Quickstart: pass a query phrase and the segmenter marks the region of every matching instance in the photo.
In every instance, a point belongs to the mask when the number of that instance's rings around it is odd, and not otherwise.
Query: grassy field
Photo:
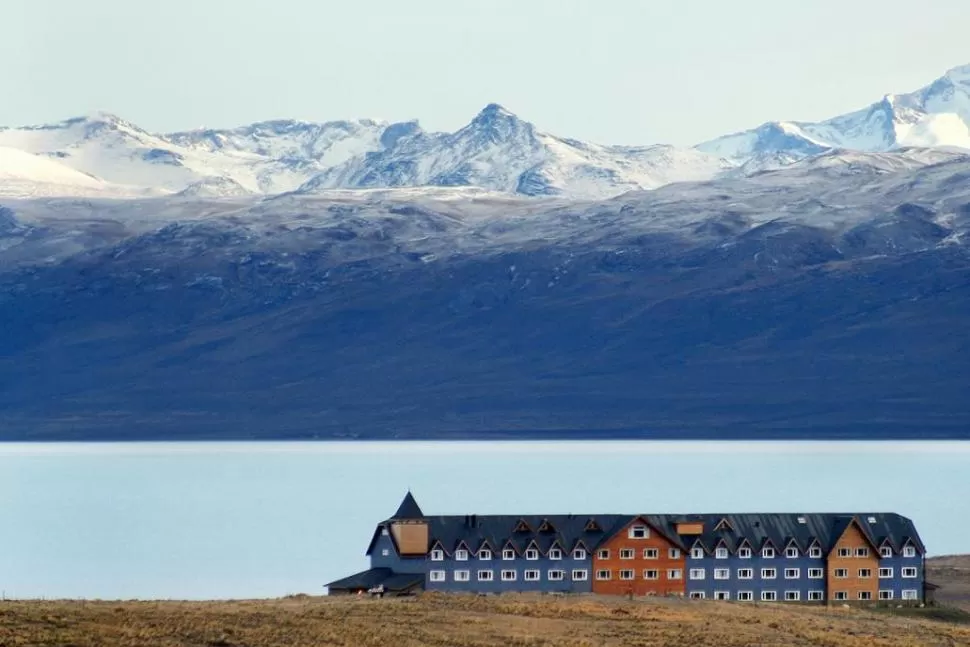
[[[415,598],[372,599],[304,597],[262,601],[207,602],[0,602],[0,646],[75,647],[149,646],[235,647],[370,646],[581,646],[604,645],[683,647],[817,646],[824,647],[964,647],[970,644],[970,624],[855,609],[651,599],[632,601],[589,597],[559,598],[535,595],[486,597],[428,594]]]
[[[937,601],[947,605],[957,607],[970,612],[970,555],[955,555],[932,558],[927,560],[927,580],[942,587],[936,594]]]

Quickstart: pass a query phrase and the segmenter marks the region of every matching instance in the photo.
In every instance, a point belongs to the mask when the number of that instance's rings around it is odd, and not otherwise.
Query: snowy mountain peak
[[[970,86],[970,64],[964,65],[952,68],[943,76],[954,84]]]

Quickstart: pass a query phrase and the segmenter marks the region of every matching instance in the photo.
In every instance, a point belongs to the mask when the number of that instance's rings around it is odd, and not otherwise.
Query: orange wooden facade
[[[592,568],[592,589],[594,593],[617,595],[683,595],[685,591],[685,573],[686,556],[681,549],[645,521],[637,518],[601,546],[593,555]]]
[[[879,584],[878,576],[879,562],[879,549],[872,545],[860,529],[857,522],[853,520],[845,530],[828,555],[826,570],[827,597],[829,602],[848,602],[873,601],[877,599]]]

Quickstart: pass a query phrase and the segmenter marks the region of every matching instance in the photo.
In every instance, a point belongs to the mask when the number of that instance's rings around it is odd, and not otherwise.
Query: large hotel
[[[676,515],[616,514],[525,516],[488,515],[426,516],[409,491],[393,517],[378,524],[366,552],[372,568],[326,585],[331,594],[376,590],[398,595],[419,590],[486,593],[529,592],[588,593],[643,596],[653,595],[739,601],[841,603],[918,603],[924,601],[924,546],[911,519],[892,513],[693,514]]]

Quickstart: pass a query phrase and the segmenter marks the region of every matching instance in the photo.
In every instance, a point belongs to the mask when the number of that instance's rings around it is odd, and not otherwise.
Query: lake
[[[427,514],[569,513],[792,512],[895,511],[914,519],[931,555],[970,552],[970,518],[964,513],[970,500],[970,443],[952,442],[424,442],[0,444],[0,590],[7,598],[240,598],[322,593],[324,583],[367,567],[364,553],[376,523],[392,514],[409,487]]]

